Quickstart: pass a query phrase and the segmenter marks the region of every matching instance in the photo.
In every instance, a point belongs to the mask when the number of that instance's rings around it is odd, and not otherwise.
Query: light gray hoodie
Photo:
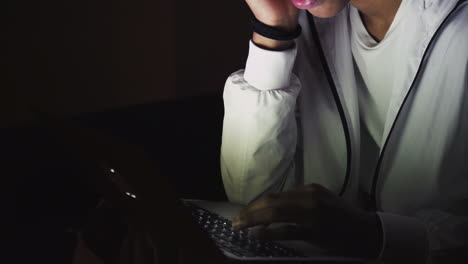
[[[325,19],[313,18],[304,11],[299,15],[303,33],[297,40],[294,48],[286,51],[269,51],[258,48],[251,42],[246,68],[232,74],[226,82],[224,92],[225,113],[221,154],[221,164],[224,185],[230,201],[245,204],[266,193],[282,191],[307,183],[318,183],[362,207],[361,193],[371,193],[370,199],[376,207],[382,223],[384,238],[381,259],[390,262],[424,263],[436,259],[429,257],[468,245],[468,2],[455,0],[410,0],[408,15],[398,25],[406,27],[406,35],[400,38],[402,48],[397,59],[399,67],[395,83],[399,92],[392,96],[384,135],[384,143],[374,177],[372,190],[360,190],[359,185],[361,157],[361,137],[358,98],[358,84],[351,50],[349,6],[335,17]]]

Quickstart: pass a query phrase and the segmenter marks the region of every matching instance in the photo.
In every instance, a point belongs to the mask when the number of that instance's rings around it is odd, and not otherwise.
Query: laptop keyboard
[[[283,246],[277,243],[268,241],[251,240],[247,236],[247,232],[242,230],[236,231],[231,230],[231,221],[189,202],[185,201],[183,202],[192,209],[192,214],[198,223],[212,238],[219,248],[239,257],[271,257],[302,258],[306,256],[297,251]]]

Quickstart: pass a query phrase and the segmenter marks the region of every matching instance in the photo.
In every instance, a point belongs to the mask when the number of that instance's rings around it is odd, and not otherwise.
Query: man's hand
[[[290,0],[245,0],[254,15],[258,20],[267,25],[281,29],[285,31],[293,32],[296,28],[298,23],[299,11]],[[292,40],[284,41],[270,39],[262,36],[254,32],[251,40],[258,46],[272,50],[284,50],[292,47],[294,42]]]
[[[239,229],[260,226],[249,231],[249,236],[254,239],[277,240],[306,240],[336,253],[359,257],[372,258],[377,256],[380,249],[380,223],[378,217],[375,213],[369,213],[354,207],[319,184],[309,184],[287,192],[270,194],[251,203],[238,216],[233,218],[233,229]],[[267,228],[271,223],[291,223],[277,228]]]

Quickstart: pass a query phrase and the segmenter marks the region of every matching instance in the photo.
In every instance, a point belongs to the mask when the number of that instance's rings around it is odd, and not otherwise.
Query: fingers
[[[291,190],[286,192],[269,194],[251,203],[245,208],[241,211],[240,215],[244,214],[251,211],[258,210],[270,207],[290,207],[288,206],[297,207],[306,207],[310,208],[315,206],[315,199],[314,195],[309,195],[308,190],[303,186],[296,189]]]
[[[267,240],[305,240],[310,239],[311,231],[303,227],[296,225],[283,225],[278,227],[258,228],[254,228],[250,230],[248,234],[250,239]]]
[[[299,195],[293,192],[285,192],[283,193],[274,193],[266,195],[252,202],[245,207],[241,212],[241,214],[250,211],[258,210],[266,208],[275,206],[275,207],[291,205],[297,202],[295,198]]]
[[[269,207],[256,210],[248,211],[242,214],[238,217],[233,218],[232,225],[233,229],[237,230],[258,225],[268,225],[272,223],[278,222],[287,223],[302,223],[306,219],[312,223],[314,218],[314,211],[306,210],[302,207],[284,206],[277,206],[275,207]]]
[[[323,196],[326,191],[325,187],[315,184],[310,184],[286,192],[270,194],[255,201],[250,204],[242,211],[238,217],[233,218],[233,229],[240,229],[261,224],[267,225],[276,222],[303,223],[307,223],[308,226],[314,221],[317,207]]]

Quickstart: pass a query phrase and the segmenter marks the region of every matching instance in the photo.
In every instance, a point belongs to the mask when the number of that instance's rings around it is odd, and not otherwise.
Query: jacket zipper
[[[318,34],[315,23],[313,17],[310,13],[306,11],[311,28],[314,41],[317,46],[321,63],[326,75],[327,80],[331,88],[335,103],[337,107],[340,117],[345,136],[346,143],[347,159],[346,172],[344,181],[339,194],[341,196],[343,195],[349,182],[350,175],[351,171],[352,151],[351,146],[351,140],[348,123],[346,117],[341,101],[338,94],[337,89],[328,65],[326,59],[324,52],[319,39]]]
[[[459,0],[455,6],[440,25],[431,39],[424,53],[418,68],[417,72],[409,89],[399,109],[391,128],[387,137],[384,144],[381,152],[375,169],[372,184],[371,197],[371,201],[372,210],[376,211],[381,209],[378,204],[377,197],[377,188],[379,175],[382,163],[383,163],[383,158],[392,134],[402,110],[405,106],[407,100],[409,96],[414,88],[415,84],[418,79],[420,74],[423,67],[424,62],[427,60],[428,52],[434,43],[436,37],[447,21],[458,8],[462,4],[468,0]]]

